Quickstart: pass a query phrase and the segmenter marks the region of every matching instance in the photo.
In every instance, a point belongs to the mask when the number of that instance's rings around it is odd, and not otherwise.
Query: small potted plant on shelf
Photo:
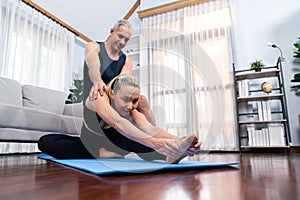
[[[262,60],[257,60],[256,58],[256,60],[250,63],[250,68],[251,70],[255,70],[256,72],[260,72],[263,67],[264,67],[264,62],[263,64]]]
[[[298,72],[299,73],[295,73],[293,79],[292,78],[291,82],[299,82],[296,84],[291,86],[291,90],[294,91],[295,91],[296,95],[300,95],[300,73]],[[294,43],[294,47],[296,48],[296,51],[294,51],[294,55],[293,56],[295,59],[294,63],[298,65],[300,64],[300,41],[296,42],[298,43]],[[300,37],[298,37],[298,40],[300,40]]]

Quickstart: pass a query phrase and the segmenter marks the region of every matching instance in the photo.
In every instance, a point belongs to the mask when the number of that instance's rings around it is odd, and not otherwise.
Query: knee
[[[47,145],[47,139],[48,141],[47,136],[48,135],[43,135],[45,136],[40,137],[38,141],[38,149],[43,152],[45,145],[46,143]]]
[[[43,152],[45,149],[49,149],[47,148],[52,145],[52,142],[54,138],[52,134],[47,134],[49,135],[45,135],[39,138],[38,143],[38,149]]]

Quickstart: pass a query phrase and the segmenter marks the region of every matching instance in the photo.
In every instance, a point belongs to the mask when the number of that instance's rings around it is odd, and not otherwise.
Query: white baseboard
[[[38,148],[37,143],[28,143],[10,142],[0,142],[0,154],[8,154],[25,153],[37,153],[41,151]]]

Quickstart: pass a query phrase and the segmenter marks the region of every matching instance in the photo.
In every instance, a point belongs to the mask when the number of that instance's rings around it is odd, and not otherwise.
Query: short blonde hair
[[[120,87],[124,84],[138,88],[140,88],[139,83],[139,81],[133,76],[128,74],[124,74],[116,77],[112,80],[111,81],[108,86],[109,86],[109,88],[115,92],[116,92],[122,88]]]

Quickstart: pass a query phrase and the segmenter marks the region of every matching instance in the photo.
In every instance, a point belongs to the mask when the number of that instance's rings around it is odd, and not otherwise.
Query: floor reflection
[[[254,196],[258,196],[262,199],[299,199],[298,192],[299,194],[299,175],[295,174],[298,172],[299,173],[300,162],[299,157],[287,156],[286,154],[268,155],[255,154],[245,155],[244,154],[241,156],[242,164],[241,168],[242,170],[242,187],[243,195],[248,197]],[[291,187],[291,185],[294,186],[296,187]]]
[[[300,154],[268,154],[260,153],[256,154],[252,153],[211,153],[193,158],[195,160],[210,162],[233,162],[240,161],[241,164],[233,167],[207,169],[187,170],[181,170],[161,172],[154,172],[142,174],[128,174],[104,176],[99,176],[66,167],[37,158],[37,155],[0,156],[0,188],[0,200],[13,199],[83,199],[110,199],[151,200],[157,199],[162,200],[192,200],[196,199],[207,200],[223,199],[238,200],[255,200],[259,199],[274,200],[281,199],[296,200],[300,199]]]

